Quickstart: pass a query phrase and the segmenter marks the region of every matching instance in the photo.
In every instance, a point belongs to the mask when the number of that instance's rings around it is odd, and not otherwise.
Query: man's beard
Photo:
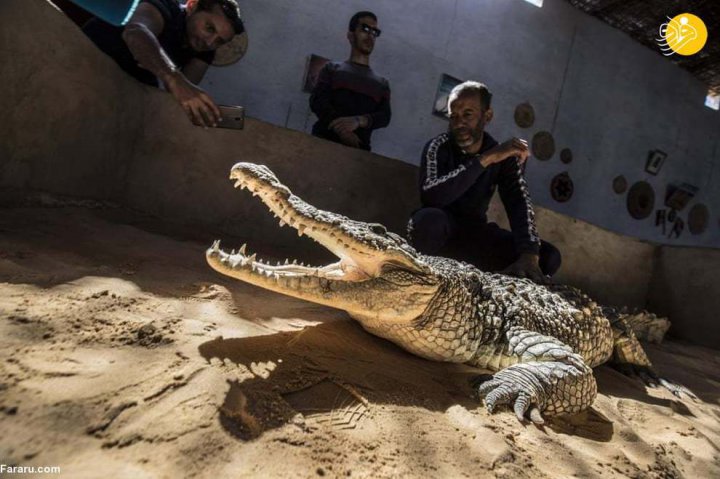
[[[466,148],[476,143],[482,139],[483,135],[483,127],[477,127],[473,129],[463,128],[450,131],[456,144],[461,148]]]
[[[356,47],[361,53],[365,55],[369,55],[373,52],[374,46],[373,44],[358,42]]]

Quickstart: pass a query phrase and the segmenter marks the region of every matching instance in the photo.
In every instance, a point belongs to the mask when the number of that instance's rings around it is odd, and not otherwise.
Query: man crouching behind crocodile
[[[591,368],[611,359],[642,374],[649,383],[658,381],[677,395],[690,391],[656,377],[648,359],[628,324],[616,314],[609,314],[579,291],[567,286],[542,286],[525,279],[485,273],[467,264],[450,259],[420,255],[402,238],[381,225],[355,221],[335,213],[319,210],[291,193],[266,166],[239,162],[232,168],[230,177],[237,187],[247,188],[262,200],[283,226],[287,224],[316,241],[338,257],[340,261],[320,267],[307,267],[286,261],[284,265],[271,266],[250,255],[244,245],[236,252],[226,253],[217,242],[205,253],[210,266],[221,273],[272,291],[346,311],[369,332],[389,340],[412,353],[430,360],[463,363],[495,372],[491,379],[476,388],[491,413],[500,405],[512,406],[519,420],[529,419],[539,425],[545,416],[580,412],[589,407],[596,397],[597,389]]]

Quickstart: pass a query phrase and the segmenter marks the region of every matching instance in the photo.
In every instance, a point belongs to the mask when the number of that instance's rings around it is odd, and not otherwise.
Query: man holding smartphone
[[[330,62],[325,65],[319,74],[317,83],[310,98],[310,109],[319,117],[312,130],[313,135],[352,147],[371,150],[371,135],[373,130],[387,126],[391,119],[390,96],[390,88],[388,80],[376,74],[369,66],[370,56],[374,48],[376,40],[381,34],[376,15],[368,10],[354,14],[350,21],[347,36],[351,46],[350,59],[344,62]]]
[[[198,85],[212,62],[218,49],[230,44],[245,32],[238,5],[235,0],[189,0],[185,6],[179,5],[177,0],[142,0],[131,18],[125,27],[116,27],[94,17],[83,26],[83,30],[99,48],[112,57],[123,69],[141,82],[154,86],[161,84],[173,95],[193,123],[204,126],[216,126],[221,117],[221,113],[213,99]]]

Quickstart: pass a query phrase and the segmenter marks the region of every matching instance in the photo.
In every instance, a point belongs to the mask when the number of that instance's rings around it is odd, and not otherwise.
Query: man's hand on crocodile
[[[539,266],[539,255],[528,253],[522,253],[515,262],[500,272],[503,274],[523,278],[528,278],[539,284],[547,284],[551,283],[550,278],[543,274]]]

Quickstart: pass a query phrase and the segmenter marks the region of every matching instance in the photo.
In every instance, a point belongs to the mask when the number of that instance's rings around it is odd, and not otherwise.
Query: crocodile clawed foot
[[[682,385],[662,378],[658,378],[660,385],[669,391],[674,395],[679,398],[687,397],[695,401],[700,400],[691,390],[686,387]]]
[[[490,379],[477,385],[477,393],[480,398],[484,398],[485,405],[490,413],[493,413],[497,407],[506,405],[512,407],[519,421],[523,422],[528,420],[537,425],[541,425],[545,422],[542,416],[538,403],[538,399],[532,388],[524,386],[523,384],[508,380],[502,376],[502,371],[494,376],[484,376]]]
[[[689,398],[693,400],[698,400],[698,398],[694,393],[684,386],[669,380],[659,377],[652,368],[645,366],[626,364],[615,364],[614,367],[620,372],[629,377],[637,377],[648,387],[652,388],[663,387],[677,397],[681,399],[685,397]]]

